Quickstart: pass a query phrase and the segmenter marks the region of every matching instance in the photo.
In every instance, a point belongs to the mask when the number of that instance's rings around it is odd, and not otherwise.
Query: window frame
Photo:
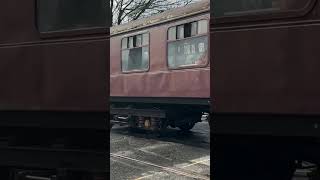
[[[236,15],[225,16],[215,17],[214,14],[214,10],[210,10],[210,15],[212,18],[211,23],[217,24],[230,23],[237,23],[248,22],[266,20],[274,20],[288,18],[292,18],[304,16],[310,12],[314,7],[316,4],[317,0],[308,0],[308,2],[305,7],[303,7],[299,9],[282,11],[275,12],[273,11],[266,11],[259,13],[240,14]],[[211,4],[213,6],[215,0],[212,1]],[[295,0],[298,1],[300,0]]]
[[[209,64],[209,53],[210,45],[209,41],[210,37],[210,18],[204,17],[200,18],[196,18],[191,20],[180,22],[174,25],[170,26],[167,27],[166,32],[167,36],[166,37],[166,65],[169,71],[170,70],[177,70],[188,69],[203,68],[207,67]],[[205,37],[203,36],[207,36],[208,40],[207,45],[207,54],[205,54],[202,56],[201,57],[207,56],[208,57],[206,63],[201,65],[189,65],[177,67],[170,67],[169,65],[169,61],[168,56],[169,50],[168,46],[170,42],[175,42],[190,39],[198,37]],[[173,27],[177,27],[184,24],[196,22],[201,21],[201,20],[205,20],[207,23],[207,33],[199,34],[189,37],[181,39],[169,40],[169,29]],[[176,35],[178,31],[176,29]]]
[[[53,31],[41,31],[39,27],[39,17],[40,19],[39,10],[40,12],[39,2],[43,0],[35,0],[35,25],[41,39],[54,38],[61,37],[65,37],[83,35],[89,35],[100,34],[109,35],[110,32],[109,27],[111,26],[111,22],[106,18],[106,22],[104,27],[100,26],[96,26],[80,28],[59,30]],[[109,16],[110,12],[109,8],[106,8],[106,13],[108,18]]]
[[[129,34],[122,37],[120,41],[120,72],[123,74],[138,73],[149,72],[150,70],[150,52],[151,51],[150,46],[150,32],[148,31],[142,31],[137,33],[131,34]],[[123,71],[122,55],[122,51],[125,50],[135,49],[137,48],[141,48],[143,47],[148,47],[148,68],[144,70],[137,70]],[[122,49],[122,43],[124,38],[127,38],[138,35],[142,35],[142,39],[143,38],[143,34],[148,34],[148,43],[147,45],[143,45],[138,47],[128,48]],[[143,39],[142,42],[141,44],[143,44]]]

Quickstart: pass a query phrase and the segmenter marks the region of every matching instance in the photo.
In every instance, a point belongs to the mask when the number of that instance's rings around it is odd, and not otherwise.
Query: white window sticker
[[[199,52],[201,53],[205,51],[205,47],[204,43],[199,43],[198,46]]]

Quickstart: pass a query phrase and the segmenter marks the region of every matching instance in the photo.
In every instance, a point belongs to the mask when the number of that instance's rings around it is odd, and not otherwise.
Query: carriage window
[[[208,24],[206,20],[200,20],[202,21],[198,21],[198,25],[199,23],[198,28],[198,33],[201,34],[207,33],[208,28]]]
[[[173,27],[169,29],[168,32],[168,40],[176,40],[176,29],[178,28]]]
[[[213,4],[213,13],[215,17],[231,16],[240,15],[244,15],[270,12],[271,13],[283,11],[298,10],[305,8],[311,0],[235,0],[237,1],[231,0],[216,0]]]
[[[149,34],[147,33],[143,33],[145,34],[141,34],[133,36],[123,38],[121,48],[122,46],[122,72],[139,71],[143,71],[148,70],[149,66]]]
[[[184,25],[181,25],[177,27],[177,38],[179,39],[183,39],[184,37]]]
[[[149,43],[149,35],[150,34],[147,33],[143,34],[142,41],[142,45],[148,45]]]
[[[169,68],[178,68],[185,67],[207,65],[207,58],[206,54],[207,54],[208,39],[207,35],[208,29],[208,24],[207,20],[203,20],[176,26],[168,29],[168,64]]]
[[[198,30],[197,27],[198,23],[197,22],[193,22],[192,24],[191,22],[191,32],[190,36],[195,36],[196,35]]]
[[[41,33],[42,32],[60,31],[67,30],[76,30],[86,28],[92,28],[107,27],[107,5],[104,0],[37,0],[38,18],[38,27]]]

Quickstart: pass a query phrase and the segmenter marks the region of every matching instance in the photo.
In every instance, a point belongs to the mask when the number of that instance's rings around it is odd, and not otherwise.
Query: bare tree
[[[197,0],[111,0],[110,4],[112,9],[112,16],[113,24],[116,25],[120,25],[120,24],[134,20],[136,20],[140,18],[149,16],[163,12],[167,10],[179,7],[184,6],[194,1],[199,1]]]

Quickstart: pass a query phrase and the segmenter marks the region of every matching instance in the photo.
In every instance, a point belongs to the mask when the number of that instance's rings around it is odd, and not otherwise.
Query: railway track
[[[204,180],[209,180],[210,178],[210,174],[201,174],[193,172],[188,170],[175,167],[168,167],[159,165],[149,162],[133,158],[127,156],[110,153],[110,156],[114,158],[129,160],[129,161],[141,164],[142,165],[150,166],[166,172],[175,174],[181,176],[187,177],[188,178]],[[298,170],[295,174],[293,180],[307,180],[309,179],[306,172],[301,170]],[[146,177],[150,177],[155,175],[156,174],[152,174],[145,176]],[[137,178],[136,180],[144,179],[144,177],[142,178]],[[194,164],[189,164],[192,165]],[[185,166],[186,167],[189,165]]]
[[[184,169],[169,167],[158,165],[150,162],[144,161],[126,156],[110,153],[110,156],[114,158],[124,159],[127,160],[144,165],[150,166],[167,172],[172,173],[190,178],[202,180],[210,180],[210,175],[208,174],[204,175],[189,171]]]

